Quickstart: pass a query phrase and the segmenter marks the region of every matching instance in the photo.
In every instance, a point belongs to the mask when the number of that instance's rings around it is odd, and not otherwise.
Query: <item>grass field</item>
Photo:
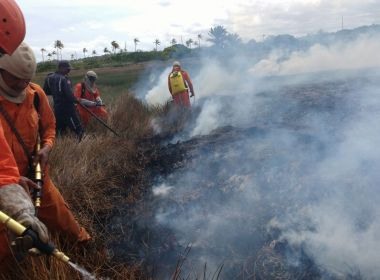
[[[139,76],[145,68],[146,63],[141,63],[120,67],[110,67],[91,69],[74,69],[68,74],[74,85],[77,83],[82,81],[85,74],[88,70],[94,70],[98,75],[97,85],[101,93],[103,100],[107,103],[111,102],[117,97],[124,93],[138,80]],[[33,81],[34,82],[42,86],[43,86],[45,77],[49,72],[44,72],[40,73],[37,73]]]

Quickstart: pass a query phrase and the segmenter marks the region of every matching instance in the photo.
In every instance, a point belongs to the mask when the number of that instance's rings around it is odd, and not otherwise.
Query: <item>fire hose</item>
[[[104,126],[108,129],[115,134],[115,135],[120,137],[120,135],[114,130],[109,126],[94,113],[88,108],[84,105],[79,102],[78,105],[80,106],[86,111],[90,114],[98,121]]]
[[[25,227],[4,213],[4,212],[0,211],[0,223],[4,224],[5,226],[15,234],[22,237],[27,236],[33,241],[33,247],[37,248],[41,252],[45,254],[54,256],[59,260],[66,263],[70,263],[70,258],[62,252],[55,248],[55,246],[49,243],[45,243],[40,240],[37,233],[30,228]]]

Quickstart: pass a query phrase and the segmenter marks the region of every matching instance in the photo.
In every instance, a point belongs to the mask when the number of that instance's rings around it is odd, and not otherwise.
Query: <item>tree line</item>
[[[225,47],[228,42],[231,43],[241,42],[240,37],[236,34],[230,34],[223,26],[219,25],[210,29],[208,32],[209,37],[205,39],[213,45],[221,47]],[[64,49],[64,43],[60,40],[55,40],[51,51],[47,51],[44,47],[40,49],[42,57],[42,62],[54,60],[62,60],[62,49]],[[110,44],[110,50],[107,46],[103,50],[104,55],[111,54],[124,53],[128,52],[125,45],[123,49],[117,41],[113,40]],[[195,40],[191,39],[185,40],[185,46],[190,49],[194,47],[201,48],[201,43],[203,39],[203,34],[198,34]],[[94,56],[98,55],[96,50],[89,51],[86,46],[81,51],[83,54],[83,58],[87,58],[91,55]],[[133,38],[134,48],[134,52],[143,52],[137,48],[137,47],[140,42],[139,38]],[[155,39],[153,42],[154,47],[153,50],[158,52],[158,48],[161,44],[161,41],[159,39]],[[174,37],[170,42],[171,46],[174,46],[179,44]],[[79,59],[76,54],[72,53],[70,56],[71,60]]]

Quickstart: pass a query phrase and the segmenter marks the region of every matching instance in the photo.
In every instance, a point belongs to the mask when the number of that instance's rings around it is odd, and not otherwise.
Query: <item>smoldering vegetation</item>
[[[376,164],[376,135],[371,141],[368,137],[368,116],[374,107],[372,100],[380,81],[375,74],[363,77],[334,78],[330,80],[310,81],[296,85],[282,85],[272,90],[260,91],[249,97],[255,99],[257,107],[250,114],[243,108],[233,112],[237,103],[243,107],[249,103],[239,102],[239,97],[216,97],[204,100],[199,106],[204,106],[186,128],[189,132],[178,135],[164,146],[154,151],[150,168],[153,186],[143,201],[112,220],[112,231],[121,236],[120,227],[133,224],[131,231],[110,245],[116,258],[125,259],[146,260],[151,273],[165,278],[170,277],[176,268],[176,261],[191,245],[191,249],[181,267],[182,277],[200,278],[205,272],[209,279],[223,265],[220,277],[224,279],[257,277],[264,275],[262,279],[294,279],[339,279],[343,277],[362,275],[369,278],[376,276],[376,242],[370,243],[377,205],[375,191],[378,176],[361,166],[361,158],[368,167]],[[200,118],[215,116],[220,127],[198,136],[192,136],[195,130],[204,123]],[[374,263],[363,266],[362,260],[370,248]],[[218,111],[215,115],[206,113],[210,104],[217,104]],[[371,151],[370,142],[373,150],[368,159],[361,149]],[[365,246],[360,253],[357,247]],[[366,144],[358,144],[366,138]],[[357,228],[346,231],[353,226]]]
[[[374,48],[368,48],[366,57],[373,57],[369,64],[333,64],[337,61],[360,56],[357,51],[363,51],[367,39],[353,41],[351,47],[335,45],[326,50],[333,59],[330,64],[318,60],[320,53],[313,50],[291,55],[285,60],[276,61],[276,69],[282,69],[284,64],[300,71],[279,71],[275,76],[263,75],[257,67],[235,57],[225,60],[206,57],[195,71],[194,82],[201,97],[195,101],[192,114],[179,132],[171,137],[166,132],[168,123],[176,122],[176,113],[154,119],[154,127],[159,136],[164,135],[164,145],[149,152],[152,159],[150,170],[152,188],[147,192],[146,197],[132,212],[125,210],[113,220],[113,230],[117,232],[117,225],[133,224],[133,232],[109,245],[116,258],[125,259],[145,260],[149,272],[161,279],[173,276],[194,279],[219,277],[225,279],[375,279],[380,275],[377,265],[379,258],[378,234],[379,212],[377,188],[379,181],[377,170],[380,155],[377,147],[380,134],[377,123],[379,103],[377,93],[380,82]],[[160,91],[160,84],[148,91],[149,96]],[[172,261],[183,256],[183,261],[178,268]],[[369,38],[374,45],[378,38]],[[304,60],[311,64],[305,67]]]

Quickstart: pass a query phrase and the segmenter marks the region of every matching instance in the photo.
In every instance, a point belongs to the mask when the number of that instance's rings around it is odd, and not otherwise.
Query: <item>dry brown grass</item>
[[[133,204],[140,196],[139,186],[145,161],[140,155],[139,148],[141,139],[149,138],[152,134],[149,123],[151,118],[157,113],[157,109],[150,109],[127,93],[122,96],[111,106],[107,107],[110,114],[108,124],[120,133],[123,137],[118,137],[109,132],[102,126],[93,122],[88,129],[86,137],[78,144],[76,138],[70,135],[57,140],[50,159],[51,164],[50,173],[53,180],[70,206],[78,220],[90,233],[93,237],[93,242],[80,247],[67,243],[64,239],[56,237],[53,239],[58,248],[60,248],[77,263],[96,275],[113,279],[148,279],[137,265],[111,262],[104,244],[110,237],[106,230],[105,225],[116,205]],[[67,265],[58,261],[51,257],[29,257],[21,264],[17,264],[11,272],[1,275],[1,279],[81,279],[80,275]],[[134,191],[124,192],[127,186]]]

